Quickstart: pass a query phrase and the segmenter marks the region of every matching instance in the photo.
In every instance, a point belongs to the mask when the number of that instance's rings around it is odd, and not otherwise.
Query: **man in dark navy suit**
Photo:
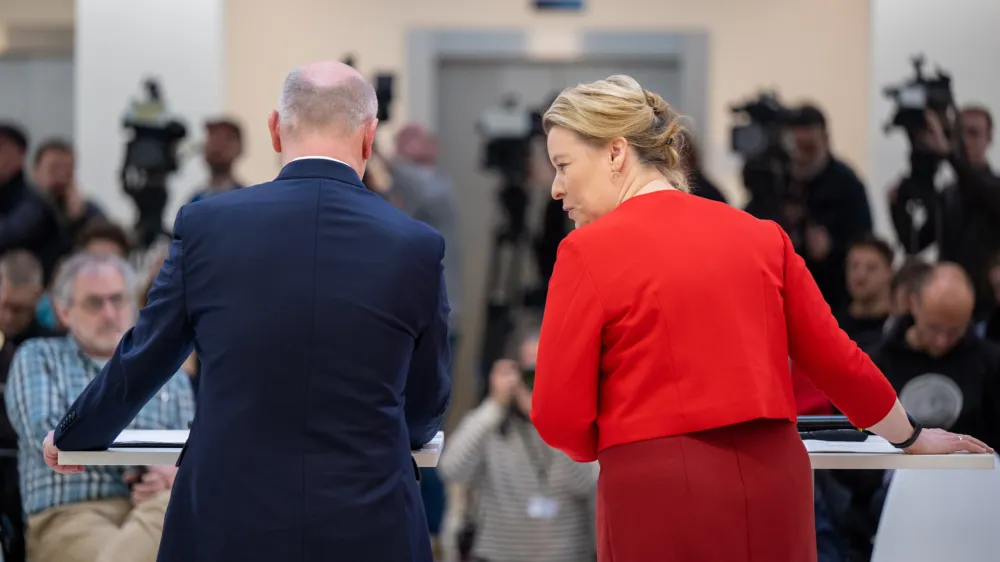
[[[275,181],[227,193],[182,207],[177,216],[170,250],[134,328],[124,336],[113,358],[73,405],[46,441],[45,458],[58,472],[69,473],[83,468],[57,465],[57,451],[105,449],[194,349],[202,364],[197,412],[172,493],[158,558],[159,562],[326,562],[431,562],[432,554],[411,450],[429,442],[439,429],[450,397],[447,301],[442,268],[444,241],[434,229],[409,218],[361,183],[376,129],[377,100],[373,88],[353,69],[337,62],[319,62],[297,69],[287,76],[277,111],[271,113],[268,124],[274,148],[285,164]]]

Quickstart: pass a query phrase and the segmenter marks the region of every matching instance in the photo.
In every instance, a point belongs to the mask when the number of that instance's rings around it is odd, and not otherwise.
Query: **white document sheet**
[[[173,447],[182,447],[187,441],[189,434],[189,430],[133,430],[125,429],[118,437],[111,447],[119,447],[140,444],[148,446],[158,446],[166,448]]]
[[[806,440],[803,441],[809,453],[850,453],[873,454],[902,454],[902,451],[894,447],[882,438],[877,436],[869,436],[866,441],[861,442],[851,441],[828,441]]]

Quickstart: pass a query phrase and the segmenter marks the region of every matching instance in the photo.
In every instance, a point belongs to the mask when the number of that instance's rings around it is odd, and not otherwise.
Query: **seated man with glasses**
[[[111,466],[88,467],[84,472],[60,476],[46,466],[42,451],[43,438],[55,427],[74,400],[99,373],[136,317],[136,277],[129,265],[118,257],[81,253],[70,258],[60,269],[53,287],[53,299],[58,316],[70,333],[65,337],[30,340],[18,349],[11,367],[5,398],[8,414],[19,439],[19,468],[23,505],[28,517],[27,548],[31,562],[101,562],[108,561],[153,562],[156,558],[166,508],[176,469],[157,465],[141,471]],[[190,381],[180,372],[160,389],[156,399],[150,401],[129,427],[135,429],[186,429],[194,414],[194,399]]]

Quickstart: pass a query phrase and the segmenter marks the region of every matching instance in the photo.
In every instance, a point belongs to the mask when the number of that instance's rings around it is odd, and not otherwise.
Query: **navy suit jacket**
[[[410,450],[428,442],[440,428],[450,396],[448,308],[442,269],[444,241],[434,229],[410,218],[364,186],[352,168],[330,159],[310,158],[287,163],[275,181],[227,193],[184,206],[178,214],[168,256],[148,296],[148,303],[102,372],[75,402],[55,431],[55,444],[62,450],[98,450],[107,448],[194,348],[202,365],[196,415],[172,493],[159,553],[159,562],[282,561],[430,562],[432,551]]]

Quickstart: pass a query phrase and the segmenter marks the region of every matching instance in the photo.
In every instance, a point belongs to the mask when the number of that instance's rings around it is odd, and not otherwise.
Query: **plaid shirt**
[[[125,467],[105,466],[88,467],[84,472],[71,475],[60,475],[48,468],[43,459],[42,442],[49,431],[55,428],[74,400],[102,370],[103,364],[85,354],[71,336],[56,338],[43,338],[26,341],[17,351],[11,366],[5,397],[9,418],[19,437],[19,457],[20,487],[25,511],[30,515],[56,506],[114,497],[130,497],[129,487],[124,480]],[[195,413],[193,390],[187,376],[180,371],[164,385],[157,394],[139,413],[128,427],[132,429],[187,429]]]

